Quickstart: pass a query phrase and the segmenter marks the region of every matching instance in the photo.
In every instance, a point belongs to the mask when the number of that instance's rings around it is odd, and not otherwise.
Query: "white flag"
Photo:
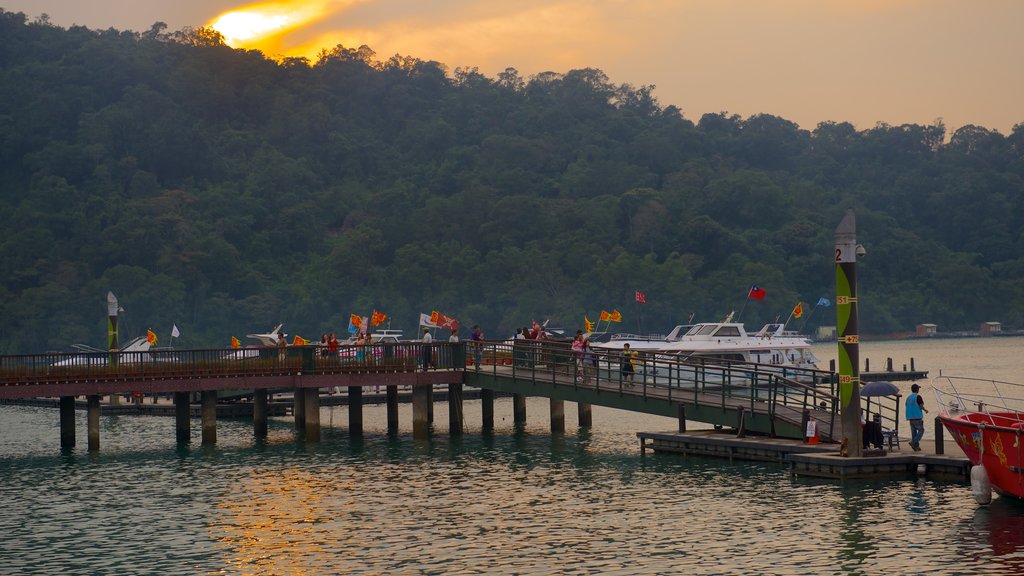
[[[180,332],[176,325],[176,324],[172,326],[171,336],[172,338],[179,337],[180,337]]]
[[[435,323],[431,321],[431,315],[420,313],[420,320],[419,325],[434,328],[439,327]]]

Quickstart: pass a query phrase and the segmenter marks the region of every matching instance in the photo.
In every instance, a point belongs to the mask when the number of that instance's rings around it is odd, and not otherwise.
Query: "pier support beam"
[[[428,439],[430,435],[430,425],[428,417],[428,407],[432,393],[432,384],[414,384],[412,392],[413,416],[413,431],[415,439]]]
[[[190,424],[191,417],[190,404],[190,392],[174,392],[176,444],[189,444],[191,439]]]
[[[678,421],[678,431],[682,433],[686,433],[686,424],[685,409],[685,405],[681,404],[678,407],[678,413],[677,417]]]
[[[428,423],[432,425],[434,422],[434,408],[433,389],[433,385],[431,385],[429,394],[427,396],[427,413]]]
[[[305,390],[302,388],[295,388],[293,392],[293,412],[295,429],[300,431],[305,429]]]
[[[216,416],[217,394],[216,390],[202,391],[201,409],[202,441],[202,445],[212,445],[216,444]]]
[[[463,434],[463,385],[460,383],[449,383],[448,388],[449,420],[449,433],[454,436]]]
[[[349,435],[355,437],[362,436],[363,432],[363,407],[362,394],[363,390],[361,386],[348,386],[348,393],[349,423]]]
[[[513,417],[515,425],[525,425],[526,421],[526,396],[523,394],[515,393],[513,396]]]
[[[307,442],[319,442],[321,437],[320,420],[320,397],[318,388],[305,389],[304,395],[305,417],[304,427],[305,429],[305,435],[304,440]]]
[[[588,403],[578,403],[578,426],[588,428],[592,427],[592,406]]]
[[[482,430],[488,432],[493,431],[494,427],[494,390],[483,388],[480,393],[482,416]]]
[[[565,433],[565,423],[564,400],[556,399],[550,399],[550,410],[551,432],[554,433]]]
[[[99,450],[100,444],[99,430],[100,410],[100,396],[96,395],[91,395],[87,397],[87,425],[88,447],[88,451],[95,451]]]
[[[266,438],[268,434],[268,418],[269,394],[267,388],[254,390],[253,418],[254,434],[256,438]]]
[[[60,421],[60,447],[65,448],[74,447],[76,442],[75,433],[75,398],[72,396],[62,396],[59,401]]]
[[[398,394],[397,385],[387,385],[386,390],[387,428],[389,436],[397,436],[399,429]]]

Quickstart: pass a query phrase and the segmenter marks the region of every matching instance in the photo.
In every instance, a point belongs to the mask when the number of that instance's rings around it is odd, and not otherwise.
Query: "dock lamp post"
[[[863,456],[863,444],[860,423],[861,416],[859,362],[859,334],[857,308],[856,258],[865,254],[864,248],[856,243],[856,222],[853,210],[849,208],[835,231],[836,306],[838,346],[839,394],[842,438],[847,447],[847,455],[853,457]]]

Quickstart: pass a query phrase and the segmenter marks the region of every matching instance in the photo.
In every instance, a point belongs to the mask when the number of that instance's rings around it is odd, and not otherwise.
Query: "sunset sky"
[[[36,17],[45,12],[54,25],[144,31],[160,20],[171,29],[212,24],[222,14],[256,6],[264,9],[259,19],[251,12],[234,17],[240,37],[280,25],[279,32],[244,46],[259,48],[269,55],[314,56],[323,47],[369,45],[382,60],[396,53],[444,63],[450,68],[475,67],[490,77],[510,66],[524,75],[589,67],[602,69],[613,83],[654,84],[659,102],[678,106],[694,122],[707,112],[778,115],[812,130],[821,120],[848,121],[863,131],[879,122],[928,124],[943,118],[949,133],[967,123],[1007,132],[1024,120],[1024,1],[1016,0],[552,0],[289,0],[256,3],[209,0],[0,0],[0,7]]]

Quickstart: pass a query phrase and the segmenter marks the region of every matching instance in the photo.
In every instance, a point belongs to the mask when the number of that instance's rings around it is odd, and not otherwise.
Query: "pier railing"
[[[426,358],[426,369],[463,369],[465,365],[463,344],[441,343],[425,346],[420,343],[408,342],[339,347],[338,351],[329,351],[318,346],[305,346],[183,350],[157,349],[141,352],[52,353],[43,354],[0,356],[0,386],[30,386],[36,384],[49,384],[218,377],[273,376],[297,374],[330,374],[360,372],[409,372],[422,369]]]
[[[707,405],[711,397],[723,408],[734,408],[742,401],[751,412],[766,413],[774,420],[783,410],[785,419],[798,421],[805,410],[811,412],[829,437],[833,437],[838,420],[837,379],[830,372],[773,365],[712,359],[680,360],[656,354],[639,354],[633,361],[633,375],[622,369],[626,358],[621,352],[597,350],[587,353],[574,352],[568,342],[559,341],[517,340],[513,342],[487,342],[479,345],[481,370],[497,377],[509,377],[530,382],[577,388],[612,389],[625,393],[656,397],[670,401]],[[476,345],[470,343],[468,363],[475,364]]]

